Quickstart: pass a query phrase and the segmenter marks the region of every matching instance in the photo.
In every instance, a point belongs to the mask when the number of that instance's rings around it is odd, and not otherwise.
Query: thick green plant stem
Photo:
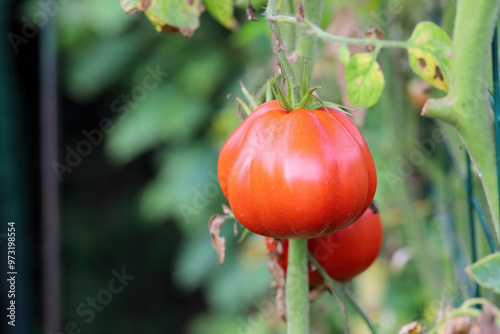
[[[286,280],[286,298],[287,324],[288,334],[305,334],[309,333],[309,289],[307,259],[307,239],[290,239],[289,244],[288,266]]]
[[[307,61],[308,65],[307,77],[305,82],[311,82],[316,47],[318,36],[307,34],[306,27],[297,26],[297,40],[295,52],[299,56],[295,67],[296,71],[299,75],[299,80],[303,83],[302,70],[304,66],[304,61]],[[302,1],[304,10],[305,18],[314,25],[318,25],[321,19],[321,15],[324,4],[324,0],[309,0],[305,1]],[[302,89],[308,89],[308,87]]]
[[[485,0],[480,2],[473,0],[460,0],[457,7],[452,53],[450,90],[446,97],[439,99],[430,99],[423,108],[422,115],[438,119],[455,127],[466,147],[483,186],[497,238],[500,236],[499,223],[499,196],[497,182],[493,114],[490,108],[488,97],[488,59],[490,55],[490,47],[499,7],[500,0]],[[470,41],[474,41],[473,46]]]

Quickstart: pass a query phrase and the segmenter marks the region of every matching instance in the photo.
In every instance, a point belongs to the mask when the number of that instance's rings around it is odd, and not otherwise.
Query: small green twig
[[[298,24],[308,29],[307,31],[310,35],[314,35],[324,40],[326,40],[354,45],[368,45],[384,47],[389,47],[404,48],[413,47],[413,45],[407,41],[399,41],[383,40],[371,38],[350,38],[331,34],[323,30],[318,26],[307,19],[301,22],[300,22],[294,17],[282,15],[267,15],[267,21],[275,23]]]
[[[361,306],[352,293],[348,289],[344,289],[346,298],[355,310],[361,317],[370,330],[372,334],[379,334],[377,329]],[[317,260],[310,254],[309,258],[313,263],[326,281],[328,282],[329,286],[335,290],[340,290],[341,288],[340,284],[332,279],[321,266]],[[335,291],[331,292],[335,294]]]

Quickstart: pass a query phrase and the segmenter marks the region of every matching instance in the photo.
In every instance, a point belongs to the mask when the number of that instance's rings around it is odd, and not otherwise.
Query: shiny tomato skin
[[[383,237],[383,231],[379,213],[374,213],[370,207],[360,219],[344,229],[322,238],[312,239],[308,241],[308,248],[310,252],[331,278],[339,282],[349,281],[364,271],[372,264],[379,254],[382,245]]]
[[[332,279],[342,282],[351,280],[369,267],[374,262],[380,251],[383,239],[383,231],[379,213],[374,213],[370,207],[359,220],[344,229],[327,236],[308,240],[308,247],[309,251]],[[266,238],[266,247],[270,250],[276,250],[281,257],[278,262],[286,272],[288,254],[288,240],[278,240],[271,238]],[[316,269],[309,267],[309,273],[310,285],[313,286],[323,283],[323,278]],[[280,241],[283,246],[277,246]]]
[[[302,238],[306,239],[324,236],[344,228],[360,217],[372,201],[376,188],[376,171],[370,151],[360,132],[343,112],[328,107],[329,111],[298,109],[288,112],[280,107],[277,101],[269,101],[256,108],[244,122],[236,129],[223,146],[218,160],[218,175],[221,189],[238,221],[252,232],[266,236],[282,238]]]

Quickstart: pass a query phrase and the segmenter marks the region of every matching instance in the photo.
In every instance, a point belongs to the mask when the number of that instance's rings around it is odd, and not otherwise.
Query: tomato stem
[[[307,239],[289,239],[289,245],[288,266],[286,280],[286,298],[287,320],[287,334],[305,334],[309,333],[309,309],[308,288],[309,284],[308,279],[307,254]]]
[[[493,224],[492,230],[496,232],[494,236],[497,244],[500,237],[499,197],[494,125],[499,121],[494,119],[487,93],[488,89],[488,71],[491,43],[496,24],[500,1],[494,0],[479,2],[471,0],[458,1],[454,28],[451,65],[451,81],[448,95],[439,99],[429,99],[422,110],[422,115],[440,120],[452,126],[456,129],[465,145],[483,186]],[[470,48],[470,39],[474,39],[474,48]]]

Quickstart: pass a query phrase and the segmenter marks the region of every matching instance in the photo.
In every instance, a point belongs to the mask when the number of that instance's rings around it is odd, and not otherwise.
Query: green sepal
[[[307,94],[308,84],[308,69],[309,67],[306,59],[304,59],[304,67],[302,83],[301,91],[301,95],[304,96]]]
[[[254,98],[248,91],[241,80],[239,80],[239,83],[242,91],[248,102],[249,106],[252,110],[255,110],[257,108],[257,104]]]
[[[228,98],[231,96],[235,98],[237,102],[238,103],[242,106],[243,110],[247,117],[251,114],[251,110],[252,111],[244,101],[240,98],[234,94],[230,93],[232,94],[228,94],[227,97]]]
[[[352,116],[346,109],[348,110],[355,111],[355,109],[351,108],[328,101],[323,101],[319,100],[322,102],[314,102],[308,106],[308,110],[313,110],[321,108],[324,108],[328,113],[328,109],[325,108],[329,107],[327,108],[332,108],[340,111],[350,116]]]
[[[280,88],[276,79],[273,75],[271,79],[270,77],[269,80],[270,86],[272,90],[277,101],[281,107],[289,112],[293,110],[294,108],[289,104]]]
[[[238,243],[241,243],[243,241],[250,231],[251,230],[249,230],[245,228],[245,229],[242,234],[238,241]]]
[[[297,109],[304,108],[307,106],[313,96],[314,91],[321,88],[320,86],[316,86],[316,87],[311,88],[304,96]]]

